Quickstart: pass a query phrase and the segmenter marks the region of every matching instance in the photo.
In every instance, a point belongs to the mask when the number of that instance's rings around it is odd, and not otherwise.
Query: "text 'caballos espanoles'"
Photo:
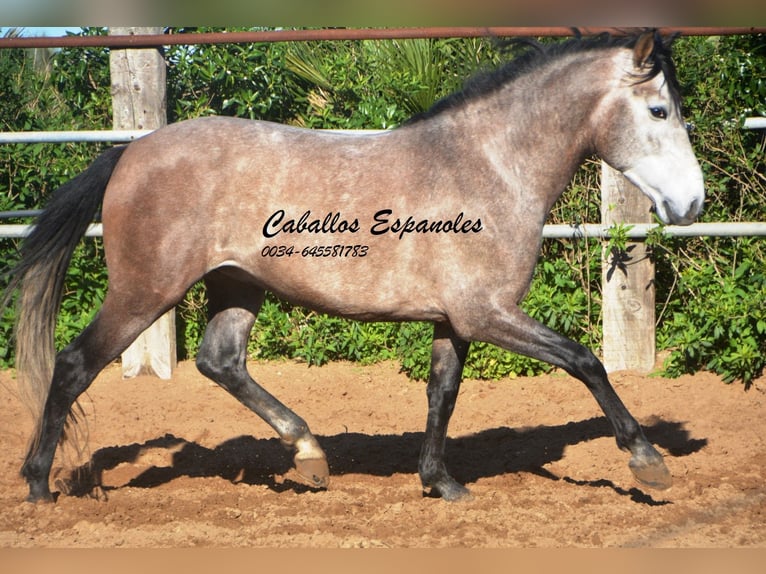
[[[392,209],[382,209],[375,212],[366,228],[371,235],[377,236],[391,234],[401,239],[410,234],[425,234],[446,233],[463,234],[478,233],[484,229],[480,218],[468,219],[462,211],[452,218],[440,219],[419,218],[412,215],[395,217]],[[270,215],[263,226],[263,237],[274,238],[281,234],[355,234],[363,230],[359,218],[347,219],[339,212],[330,212],[321,217],[315,217],[309,209],[296,218],[288,216],[281,208]]]

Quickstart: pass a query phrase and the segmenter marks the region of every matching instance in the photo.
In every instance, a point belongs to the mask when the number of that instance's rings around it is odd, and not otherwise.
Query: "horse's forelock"
[[[643,83],[651,80],[661,73],[662,73],[667,84],[671,99],[675,103],[680,113],[681,105],[681,92],[676,70],[672,57],[672,44],[679,35],[678,32],[666,37],[661,36],[658,31],[654,31],[654,44],[653,49],[647,60],[649,65],[644,72],[636,75],[636,83]],[[631,39],[634,46],[639,36],[637,36]]]

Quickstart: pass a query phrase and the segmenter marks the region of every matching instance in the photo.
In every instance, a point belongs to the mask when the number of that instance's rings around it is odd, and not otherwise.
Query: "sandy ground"
[[[766,378],[761,378],[749,392],[704,373],[673,380],[617,372],[612,378],[616,390],[664,455],[676,482],[669,491],[655,492],[639,488],[630,477],[627,454],[618,450],[605,419],[584,386],[565,375],[511,379],[495,382],[464,381],[450,431],[447,460],[457,479],[472,489],[473,499],[453,504],[423,495],[416,470],[426,411],[424,384],[408,380],[393,364],[366,366],[334,364],[319,368],[286,361],[251,365],[251,371],[271,391],[307,420],[328,454],[332,478],[328,491],[312,491],[291,480],[290,459],[269,427],[221,389],[198,374],[192,363],[181,363],[170,382],[145,376],[123,381],[118,364],[104,371],[81,401],[89,414],[90,456],[103,477],[101,497],[60,495],[55,504],[26,504],[26,486],[18,474],[31,423],[14,395],[13,372],[0,372],[0,440],[0,547],[224,547],[397,548],[642,547],[766,547],[766,451],[764,444]],[[67,477],[58,460],[53,471],[58,479]]]

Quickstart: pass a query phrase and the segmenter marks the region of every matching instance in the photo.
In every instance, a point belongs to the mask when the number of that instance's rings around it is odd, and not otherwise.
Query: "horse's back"
[[[367,135],[325,133],[272,123],[232,118],[205,118],[173,124],[129,145],[108,187],[103,212],[105,246],[110,264],[110,276],[123,285],[135,281],[136,269],[155,274],[150,281],[183,286],[220,267],[237,267],[259,285],[297,303],[332,313],[366,319],[412,319],[437,320],[444,317],[442,295],[447,291],[449,266],[439,260],[451,255],[453,265],[460,257],[455,248],[460,234],[465,244],[481,225],[477,217],[461,213],[465,208],[423,193],[423,185],[407,166],[413,156],[403,145],[391,141],[390,133]],[[404,233],[399,230],[409,217],[465,227],[465,232]]]

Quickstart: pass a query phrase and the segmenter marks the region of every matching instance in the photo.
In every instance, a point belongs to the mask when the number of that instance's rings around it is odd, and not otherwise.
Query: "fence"
[[[349,39],[451,37],[524,35],[549,36],[572,34],[571,30],[563,28],[430,28],[426,29],[352,30],[325,30],[277,32],[257,32],[214,34],[188,34],[172,36],[152,34],[131,34],[124,28],[121,35],[90,37],[0,39],[0,47],[106,46],[141,52],[153,52],[139,48],[171,44],[272,41],[304,41],[322,39]],[[608,370],[633,369],[648,371],[654,364],[655,349],[654,330],[654,293],[645,286],[652,283],[654,269],[647,257],[645,266],[635,266],[629,275],[607,281],[605,264],[603,281],[604,363]],[[640,221],[635,213],[647,213],[646,208],[621,214],[620,219],[607,222],[610,216],[602,215],[603,224],[545,225],[543,233],[544,238],[588,238],[601,239],[611,237],[613,223],[628,225],[627,238],[635,240],[643,238],[657,225]],[[167,325],[153,327],[163,331],[162,336],[148,335],[142,346],[131,359],[123,355],[123,372],[128,376],[146,370],[168,379],[175,360],[175,346],[170,344]],[[153,130],[114,129],[102,131],[58,132],[20,132],[0,134],[0,144],[15,143],[21,144],[65,142],[129,142]],[[681,237],[708,236],[766,236],[766,222],[725,223],[696,223],[689,226],[667,226],[662,229],[666,235]],[[621,176],[604,166],[602,182],[602,205],[613,203],[613,194],[645,199]],[[725,33],[761,33],[766,29],[687,28],[680,30],[687,35],[709,35]],[[0,237],[23,237],[32,229],[30,225],[2,224],[0,228]],[[745,129],[766,129],[766,118],[747,118]],[[34,216],[36,211],[0,213],[0,217]],[[86,236],[101,236],[101,224],[92,224]],[[596,33],[602,29],[585,29],[582,33]]]

